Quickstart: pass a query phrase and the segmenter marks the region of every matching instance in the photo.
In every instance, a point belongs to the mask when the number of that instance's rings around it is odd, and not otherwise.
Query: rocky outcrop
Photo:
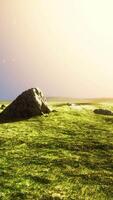
[[[33,88],[25,91],[14,100],[10,105],[6,107],[0,115],[0,120],[9,120],[7,121],[13,120],[29,118],[37,115],[41,115],[45,113],[50,113],[51,111],[52,110],[48,107],[46,99],[41,90],[37,88]]]

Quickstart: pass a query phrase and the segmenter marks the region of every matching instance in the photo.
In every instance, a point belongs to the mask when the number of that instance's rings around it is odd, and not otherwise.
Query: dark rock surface
[[[95,109],[94,112],[95,114],[108,115],[113,115],[113,112],[109,110],[103,109]]]
[[[1,112],[0,117],[0,121],[3,120],[9,121],[13,120],[29,118],[37,115],[41,115],[45,113],[50,113],[51,111],[52,110],[48,107],[46,99],[43,94],[41,90],[37,88],[32,88],[25,91],[20,95],[8,106]]]

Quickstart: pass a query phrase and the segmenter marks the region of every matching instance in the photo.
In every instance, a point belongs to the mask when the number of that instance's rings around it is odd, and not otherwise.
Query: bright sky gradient
[[[60,96],[81,98],[98,97],[113,97],[113,0],[0,0],[0,98],[4,99],[9,98],[14,98],[24,90],[33,87],[38,87],[42,89],[47,96]]]

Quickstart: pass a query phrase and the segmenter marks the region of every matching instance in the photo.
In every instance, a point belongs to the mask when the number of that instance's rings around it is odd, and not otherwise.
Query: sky
[[[29,88],[38,87],[43,91],[46,96],[57,96],[81,98],[90,98],[113,97],[113,10],[113,0],[33,0],[0,0],[0,99],[12,99],[19,95],[23,91]]]

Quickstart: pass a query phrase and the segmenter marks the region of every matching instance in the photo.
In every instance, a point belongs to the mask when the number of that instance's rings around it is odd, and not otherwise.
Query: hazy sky
[[[19,93],[28,88],[35,87],[40,87],[47,96],[65,96],[82,98],[85,97],[113,97],[113,0],[0,0],[0,98],[15,98]]]

